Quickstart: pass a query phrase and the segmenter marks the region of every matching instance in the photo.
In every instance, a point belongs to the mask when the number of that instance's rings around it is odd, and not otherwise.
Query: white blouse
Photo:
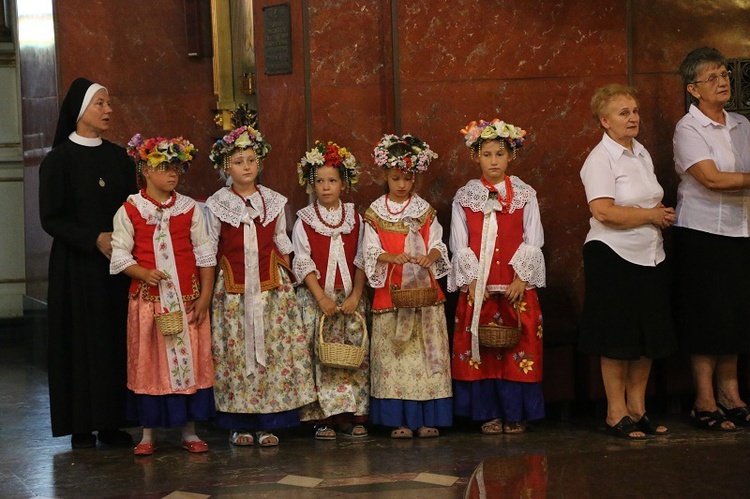
[[[212,247],[211,241],[207,233],[203,213],[192,198],[178,194],[176,201],[172,208],[171,217],[184,214],[194,207],[191,220],[190,233],[194,253],[198,267],[212,267],[216,265],[215,252]],[[110,274],[116,274],[137,263],[132,254],[135,234],[133,225],[124,206],[121,206],[115,214],[113,221],[112,257],[110,263]],[[147,221],[156,219],[156,206],[142,198],[140,194],[130,195],[129,199],[133,199],[140,213]]]
[[[612,198],[615,205],[629,207],[652,208],[658,205],[662,200],[664,193],[655,175],[653,161],[643,145],[633,139],[633,152],[616,142],[605,133],[600,143],[590,152],[580,172],[588,202],[602,198]],[[661,229],[650,223],[628,229],[619,229],[608,226],[596,220],[592,215],[586,241],[601,241],[626,261],[643,266],[655,266],[665,259]]]
[[[255,210],[261,214],[262,225],[266,226],[275,220],[274,241],[279,251],[282,255],[290,254],[293,250],[293,245],[286,232],[286,218],[284,210],[287,200],[284,196],[259,184],[256,191],[247,199]],[[218,191],[209,198],[206,203],[206,216],[209,235],[213,243],[214,254],[217,253],[222,221],[228,223],[234,227],[239,227],[242,219],[245,214],[245,206],[241,198],[227,187]]]
[[[365,224],[362,246],[365,273],[372,288],[383,288],[387,279],[388,264],[384,262],[378,262],[377,257],[386,252],[383,248],[380,240],[377,231],[368,224]],[[370,207],[379,217],[391,222],[401,222],[408,218],[417,219],[423,215],[430,207],[429,203],[416,194],[412,194],[412,201],[402,214],[394,215],[389,213],[385,205],[385,194],[373,202]],[[436,248],[442,254],[433,264],[430,269],[436,279],[440,278],[448,274],[450,269],[447,246],[442,242],[443,230],[435,215],[430,226],[427,253]],[[396,203],[389,200],[387,205],[396,212],[400,211],[408,200],[403,203]]]
[[[702,160],[713,160],[718,170],[722,172],[750,172],[750,122],[742,115],[724,112],[726,120],[726,126],[710,119],[692,104],[688,113],[676,125],[673,141],[675,166],[681,180],[678,187],[676,212],[677,218],[675,225],[720,235],[734,237],[748,237],[750,233],[750,224],[748,218],[750,211],[750,190],[746,189],[733,192],[709,190],[699,183],[687,170]]]
[[[479,276],[479,262],[477,256],[469,246],[468,226],[464,206],[474,211],[482,211],[489,197],[489,190],[478,180],[471,180],[457,192],[452,204],[451,230],[449,244],[453,256],[451,272],[448,277],[448,290],[452,292],[466,287]],[[546,271],[544,258],[541,249],[544,244],[544,235],[535,190],[515,176],[510,176],[514,197],[510,210],[523,208],[523,241],[509,262],[518,276],[527,283],[527,288],[546,286]],[[504,292],[508,285],[490,285],[487,289],[493,292]],[[506,196],[505,181],[494,185],[500,196]]]
[[[335,233],[348,234],[354,229],[355,224],[359,224],[359,234],[356,254],[353,264],[363,270],[364,264],[362,253],[362,245],[364,230],[362,218],[356,211],[354,204],[346,202],[346,219],[341,226],[335,229],[329,227],[319,221],[312,205],[307,206],[298,212],[298,218],[295,223],[292,232],[292,241],[294,252],[293,269],[299,283],[303,283],[306,276],[313,271],[318,279],[321,275],[312,258],[310,242],[304,227],[305,222],[316,232],[331,238]],[[328,210],[318,204],[319,212],[324,220],[331,225],[337,224],[341,219],[341,211],[344,204],[340,203],[336,209]]]

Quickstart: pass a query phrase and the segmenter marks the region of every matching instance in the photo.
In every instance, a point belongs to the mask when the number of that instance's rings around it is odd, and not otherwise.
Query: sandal
[[[279,445],[279,439],[273,434],[268,432],[262,431],[257,431],[256,434],[256,441],[260,447],[271,447]]]
[[[235,430],[230,433],[229,443],[235,446],[254,446],[254,438],[252,434],[248,432],[244,431]]]
[[[153,454],[155,450],[155,443],[151,442],[146,443],[139,443],[134,449],[134,455],[139,456],[149,456]]]
[[[736,425],[746,426],[750,426],[750,407],[746,406],[738,407],[730,409],[727,408],[722,405],[717,403],[717,405],[720,411],[725,417],[727,419]]]
[[[368,436],[368,430],[362,425],[359,424],[355,425],[350,423],[341,426],[338,433],[345,436],[355,438],[363,438]]]
[[[644,433],[650,435],[655,435],[659,436],[668,434],[669,432],[668,428],[660,424],[654,422],[644,413],[636,424],[637,428]],[[664,431],[659,431],[659,427],[664,428]]]
[[[336,439],[336,432],[331,428],[327,426],[320,426],[316,428],[315,437],[316,440],[330,441]]]
[[[413,438],[413,431],[406,427],[400,427],[391,431],[390,436],[393,439],[409,439]]]
[[[692,424],[698,428],[714,431],[735,432],[741,430],[735,426],[729,427],[722,426],[726,422],[732,423],[732,421],[727,418],[718,411],[700,411],[694,408],[691,413],[690,417]]]
[[[649,438],[647,435],[637,436],[631,435],[634,433],[643,432],[632,420],[629,416],[625,416],[614,426],[607,425],[607,432],[616,437],[631,440],[645,440]]]
[[[182,440],[182,447],[186,450],[191,453],[202,453],[208,451],[208,446],[206,442],[201,440],[193,441],[188,441]]]
[[[503,431],[502,422],[497,418],[486,422],[481,426],[481,430],[482,434],[490,435],[501,434]]]
[[[422,426],[417,431],[417,436],[420,438],[431,438],[438,437],[439,433],[438,429],[431,427],[426,427]]]
[[[506,422],[503,426],[503,433],[508,434],[522,434],[526,432],[526,426],[524,423],[516,422]]]

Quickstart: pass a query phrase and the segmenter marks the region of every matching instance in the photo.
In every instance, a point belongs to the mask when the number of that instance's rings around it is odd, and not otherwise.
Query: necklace
[[[256,190],[260,196],[263,207],[263,217],[260,221],[261,225],[265,223],[267,216],[266,202],[261,189],[258,187]],[[250,204],[249,198],[245,198],[234,189],[234,186],[230,186],[232,192],[242,199],[246,207],[251,207],[251,202]]]
[[[395,212],[390,209],[388,201],[389,197],[386,193],[385,200],[385,206],[389,214],[394,215],[398,215],[404,212],[408,206],[409,206],[412,199],[412,195],[410,192],[408,199],[404,205],[400,210],[396,211]]]
[[[157,207],[159,210],[171,208],[175,204],[176,200],[176,192],[172,190],[169,200],[163,203],[157,201],[151,197],[147,194],[146,189],[141,189],[140,193],[142,197]]]
[[[495,193],[498,197],[498,201],[501,205],[503,209],[502,211],[508,211],[512,202],[514,193],[510,179],[509,175],[505,175],[504,183],[506,192],[506,197],[501,197],[497,189],[482,176],[481,181],[486,188],[492,193]]]
[[[317,216],[321,223],[327,227],[332,229],[336,229],[342,226],[345,220],[346,216],[346,211],[345,204],[341,202],[341,216],[340,221],[336,224],[330,224],[324,220],[320,212],[318,202],[316,201],[313,206],[314,206],[314,210]]]

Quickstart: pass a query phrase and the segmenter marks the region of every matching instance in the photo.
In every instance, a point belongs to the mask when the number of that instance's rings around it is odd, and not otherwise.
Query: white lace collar
[[[128,196],[128,202],[132,203],[137,209],[139,213],[146,221],[147,225],[156,225],[161,217],[159,210],[153,203],[142,196],[139,191],[139,193]],[[189,212],[195,205],[195,200],[187,196],[176,193],[176,197],[175,204],[171,207],[161,211],[165,211],[169,210],[171,217],[181,215]]]
[[[346,211],[344,220],[341,226],[336,228],[329,227],[322,222],[316,213],[314,204],[310,204],[296,213],[300,220],[309,226],[317,233],[329,237],[336,233],[347,234],[351,233],[355,226],[356,220],[355,211],[355,207],[353,203],[340,203],[338,208],[331,210],[324,208],[316,200],[315,202],[318,206],[318,211],[325,222],[331,225],[337,225],[341,219],[341,212],[343,207]]]
[[[403,212],[394,215],[388,211],[399,212],[409,200],[402,203],[395,203],[389,199],[387,208],[385,202],[387,195],[382,195],[371,204],[370,208],[382,219],[389,222],[400,222],[403,218],[408,217],[414,219],[418,219],[427,211],[432,209],[429,203],[418,195],[413,193],[409,204]]]
[[[489,191],[479,179],[472,179],[456,193],[455,200],[460,206],[468,208],[475,212],[482,212],[489,197]],[[513,198],[508,212],[512,214],[515,210],[523,208],[536,194],[535,190],[515,176],[509,176],[513,190]],[[503,181],[495,186],[501,195],[505,195],[505,186]]]
[[[95,147],[100,146],[103,142],[101,137],[92,138],[84,137],[78,134],[75,131],[70,134],[68,138],[73,142],[79,145],[87,147]]]
[[[206,202],[206,206],[219,220],[238,228],[245,213],[245,204],[242,198],[233,192],[229,186],[221,189],[212,195]],[[261,185],[257,185],[257,190],[248,199],[255,209],[260,212],[262,218],[264,203],[265,200],[265,219],[262,219],[262,225],[266,226],[276,219],[278,215],[282,212],[288,199],[275,191]]]

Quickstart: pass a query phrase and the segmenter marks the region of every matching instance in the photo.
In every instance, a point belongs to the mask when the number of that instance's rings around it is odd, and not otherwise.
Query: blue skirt
[[[176,394],[156,395],[141,395],[128,390],[126,411],[128,420],[136,421],[145,428],[165,428],[184,427],[188,422],[201,421],[207,421],[215,415],[215,406],[213,388],[198,389],[195,394],[187,395]]]
[[[300,425],[299,412],[298,408],[291,410],[277,413],[261,414],[232,413],[217,411],[213,424],[219,428],[230,430],[257,430],[268,431],[283,428],[288,428],[295,427]]]
[[[370,419],[372,423],[392,427],[407,427],[413,430],[423,427],[447,427],[452,425],[452,401],[451,397],[422,401],[418,401],[394,399],[379,399],[371,396],[370,403]]]
[[[473,420],[483,422],[498,418],[508,422],[534,421],[544,418],[544,401],[541,383],[528,383],[512,381],[501,379],[484,379],[486,380],[466,381],[453,380],[453,389],[454,412],[456,416],[467,417]]]

